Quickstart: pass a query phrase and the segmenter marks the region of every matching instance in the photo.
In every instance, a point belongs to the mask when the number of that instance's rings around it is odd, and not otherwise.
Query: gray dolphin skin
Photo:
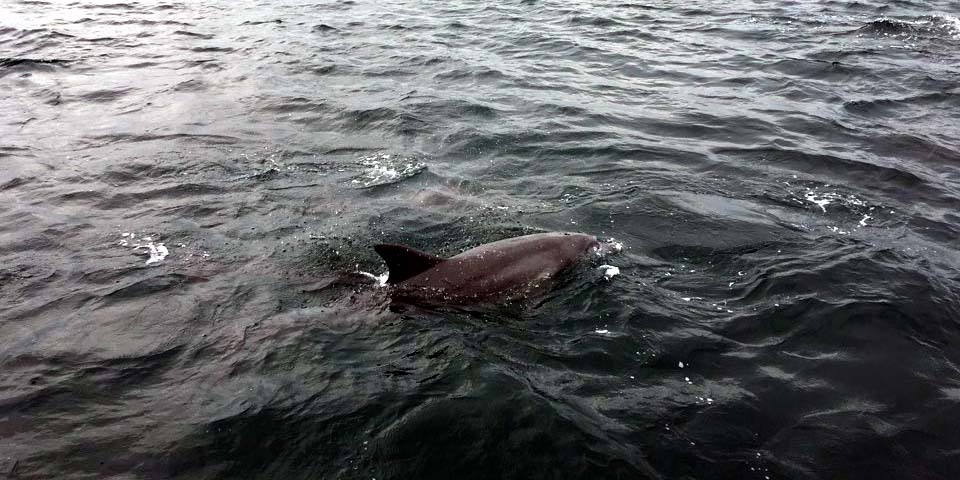
[[[374,247],[389,267],[388,284],[395,286],[396,291],[405,299],[433,300],[448,303],[467,303],[492,300],[528,292],[560,273],[593,255],[605,253],[605,247],[594,236],[580,233],[552,232],[510,238],[482,245],[446,259],[421,252],[406,246],[393,244],[381,244]]]

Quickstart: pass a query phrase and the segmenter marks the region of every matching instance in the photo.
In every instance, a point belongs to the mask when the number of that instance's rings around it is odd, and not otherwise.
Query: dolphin
[[[375,251],[382,257],[389,269],[387,284],[392,286],[402,299],[433,301],[456,304],[474,303],[524,295],[547,284],[548,280],[588,258],[619,250],[619,244],[601,244],[595,236],[580,233],[552,232],[515,237],[481,245],[449,258],[443,258],[419,251],[407,246],[395,244],[380,244],[374,246]]]

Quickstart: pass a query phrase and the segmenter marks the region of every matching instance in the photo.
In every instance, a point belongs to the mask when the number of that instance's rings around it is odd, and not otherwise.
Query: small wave
[[[96,207],[102,209],[109,209],[126,208],[133,204],[155,199],[168,199],[201,197],[225,193],[226,189],[219,186],[196,183],[182,183],[156,188],[150,188],[138,191],[118,193],[98,203]]]
[[[627,26],[622,22],[612,18],[606,17],[576,15],[568,19],[567,23],[574,26],[610,27],[621,26]]]
[[[107,103],[115,101],[133,92],[137,92],[137,89],[130,87],[123,87],[115,89],[110,89],[96,90],[78,96],[80,100],[91,103]]]
[[[907,37],[943,37],[960,39],[960,18],[951,16],[931,16],[929,17],[920,17],[913,21],[898,20],[886,18],[882,18],[872,21],[852,33],[882,36]]]
[[[185,49],[193,52],[202,53],[226,53],[233,52],[235,48],[229,47],[204,46],[206,47],[199,47],[185,48]]]
[[[112,4],[101,4],[83,5],[79,8],[88,9],[110,9],[133,10],[139,7],[134,3],[114,3]]]
[[[477,67],[465,68],[461,67],[448,70],[439,73],[435,75],[435,80],[452,81],[502,81],[512,79],[509,75],[503,71],[486,66],[475,66]]]
[[[281,24],[284,22],[280,19],[272,19],[274,20],[252,21],[245,21],[240,25],[252,25],[273,24]]]
[[[171,88],[171,91],[180,92],[198,92],[207,90],[208,88],[207,84],[201,80],[195,79],[191,79],[183,82],[179,83]]]
[[[859,33],[865,33],[881,35],[896,35],[915,32],[916,28],[911,24],[906,22],[883,18],[871,22],[856,30]]]
[[[328,75],[334,73],[337,69],[337,65],[326,65],[308,68],[307,71],[317,75]]]
[[[264,112],[276,114],[305,113],[315,113],[327,111],[330,108],[328,104],[322,101],[316,101],[303,97],[272,97],[263,102],[265,104],[258,109]]]
[[[213,39],[214,35],[210,34],[206,34],[188,31],[186,30],[177,30],[173,32],[175,35],[179,35],[203,39]]]
[[[98,18],[96,22],[103,25],[130,25],[153,26],[194,26],[190,23],[168,19],[162,20],[156,20],[132,18],[128,19],[118,19],[118,20]],[[85,19],[85,21],[93,21],[93,19]]]
[[[0,191],[2,191],[18,187],[28,183],[28,181],[20,177],[15,177],[5,182],[0,184]]]
[[[0,79],[9,74],[28,72],[37,72],[52,71],[54,68],[66,66],[69,62],[68,60],[58,59],[13,58],[0,58]]]
[[[908,188],[919,191],[927,187],[923,178],[901,166],[890,166],[872,163],[859,159],[838,155],[815,154],[793,149],[771,148],[759,148],[735,149],[717,149],[716,152],[740,156],[748,153],[765,159],[793,172],[802,171],[815,175],[841,179],[845,181],[860,180],[870,182],[879,189],[899,189]]]
[[[55,39],[68,39],[77,38],[73,35],[64,33],[54,30],[44,28],[28,29],[21,29],[8,27],[6,28],[0,28],[0,37],[8,37],[4,40],[9,41],[18,46],[39,43]]]
[[[200,143],[221,145],[237,143],[240,139],[231,136],[214,134],[197,134],[183,133],[161,134],[147,134],[117,133],[119,134],[99,135],[87,137],[93,142],[104,144],[127,143],[134,143],[158,141],[191,141]]]
[[[338,115],[344,128],[359,130],[367,130],[386,129],[401,134],[408,134],[427,131],[428,123],[417,116],[407,112],[387,107],[377,107],[368,109],[352,110],[346,110]]]
[[[0,68],[12,67],[22,65],[46,65],[50,64],[57,65],[63,65],[68,63],[70,61],[63,59],[46,59],[24,58],[12,58],[8,57],[6,58],[0,58]]]
[[[845,102],[843,106],[846,111],[863,117],[888,117],[904,119],[912,112],[915,116],[922,116],[928,114],[937,108],[952,109],[960,104],[960,94],[949,92],[935,92],[901,98],[884,98],[853,100]]]

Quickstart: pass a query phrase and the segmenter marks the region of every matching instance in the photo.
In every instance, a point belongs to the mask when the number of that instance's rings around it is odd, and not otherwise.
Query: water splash
[[[385,272],[379,275],[375,275],[371,273],[363,271],[358,271],[359,274],[369,278],[374,281],[377,287],[384,287],[387,285],[387,281],[389,277],[389,272]]]
[[[426,164],[409,158],[381,153],[360,158],[359,164],[365,169],[351,182],[365,188],[391,184],[413,177],[426,169]]]

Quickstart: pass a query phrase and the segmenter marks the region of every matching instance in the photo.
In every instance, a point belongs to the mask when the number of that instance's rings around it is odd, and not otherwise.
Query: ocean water
[[[86,479],[575,479],[960,479],[960,4],[954,1],[504,1],[134,1],[0,0],[0,479]],[[446,256],[503,237],[557,230],[586,232],[623,243],[624,252],[571,272],[547,294],[512,305],[392,310],[385,288],[348,280],[350,272],[384,273],[371,245],[394,241]]]

